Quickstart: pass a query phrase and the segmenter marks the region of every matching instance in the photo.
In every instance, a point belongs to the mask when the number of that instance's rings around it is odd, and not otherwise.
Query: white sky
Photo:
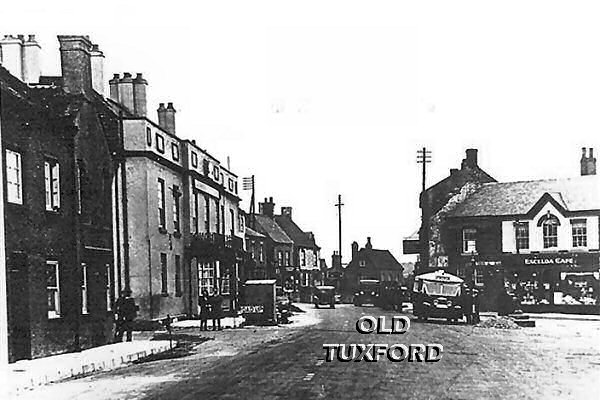
[[[416,150],[424,145],[434,151],[428,184],[446,177],[450,168],[458,167],[467,147],[479,148],[480,166],[499,180],[516,180],[579,175],[580,147],[595,147],[600,154],[600,6],[593,1],[416,1],[238,1],[190,2],[106,1],[65,1],[30,1],[0,5],[0,34],[36,33],[43,47],[44,74],[59,73],[57,34],[89,34],[106,54],[106,79],[119,72],[143,72],[149,83],[149,109],[153,119],[158,102],[173,101],[177,109],[177,134],[196,141],[223,161],[230,155],[233,171],[241,177],[256,174],[258,199],[273,195],[277,206],[294,206],[294,217],[304,230],[314,231],[328,265],[337,246],[337,216],[334,204],[340,192],[343,196],[343,261],[348,262],[351,240],[363,245],[370,235],[376,248],[388,248],[401,259],[401,240],[419,226],[418,194],[421,174],[416,162]]]

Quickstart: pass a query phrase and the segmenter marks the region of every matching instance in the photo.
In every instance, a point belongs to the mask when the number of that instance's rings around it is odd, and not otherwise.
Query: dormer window
[[[218,182],[220,177],[220,173],[219,168],[217,165],[214,165],[213,170],[213,176],[214,180]]]
[[[561,224],[557,217],[549,212],[539,220],[538,225],[542,227],[543,239],[543,248],[553,248],[558,247],[558,226]]]
[[[172,143],[172,147],[171,145],[172,151],[172,156],[173,160],[178,161],[179,159],[179,147],[176,143]]]
[[[191,161],[192,167],[197,168],[198,164],[198,157],[196,153],[195,152],[191,152]]]
[[[146,130],[146,136],[147,144],[148,146],[152,146],[152,135],[151,128],[147,127]]]
[[[157,133],[156,136],[156,148],[160,153],[164,153],[165,149],[165,145],[164,138],[163,136]]]

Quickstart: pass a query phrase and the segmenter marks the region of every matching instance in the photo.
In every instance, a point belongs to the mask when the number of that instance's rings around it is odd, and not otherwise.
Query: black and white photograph
[[[122,1],[30,0],[0,3],[0,398],[21,400],[374,399],[443,400],[518,399],[600,399],[600,178],[597,173],[600,138],[600,6],[596,1],[384,0],[322,0]]]

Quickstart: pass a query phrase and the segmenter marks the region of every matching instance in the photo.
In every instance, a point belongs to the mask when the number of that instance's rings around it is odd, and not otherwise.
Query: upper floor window
[[[277,260],[278,266],[282,266],[283,264],[283,255],[282,251],[278,251],[277,256]]]
[[[234,181],[234,193],[237,194],[238,192],[238,186],[237,181]]]
[[[193,192],[192,199],[192,228],[191,226],[192,233],[198,233],[199,231],[199,196],[200,196],[199,192],[198,192],[194,190]]]
[[[174,185],[172,190],[173,194],[173,228],[175,233],[179,233],[180,231],[180,201],[181,193],[178,186]]]
[[[197,153],[193,152],[191,152],[191,161],[192,167],[196,168],[198,165],[198,158]]]
[[[264,246],[263,242],[260,242],[259,247],[259,262],[264,262]]]
[[[22,191],[22,173],[21,154],[7,149],[6,152],[6,171],[7,193],[7,202],[18,204],[23,204]]]
[[[152,135],[151,128],[147,127],[146,130],[146,136],[147,144],[148,146],[152,146]]]
[[[285,266],[290,266],[290,253],[291,252],[287,251],[285,253]]]
[[[165,183],[163,179],[159,178],[158,179],[157,193],[158,197],[158,206],[159,230],[160,228],[164,229],[166,226],[165,203]]]
[[[228,181],[229,190],[232,191],[234,190],[233,179],[230,178]]]
[[[540,220],[542,226],[543,240],[543,248],[549,248],[558,247],[558,227],[560,223],[557,217],[551,214],[549,214]]]
[[[529,224],[526,222],[516,222],[515,225],[515,231],[516,247],[518,250],[525,249],[529,249]]]
[[[299,260],[300,266],[306,266],[306,259],[305,250],[303,249],[302,248],[299,252]]]
[[[165,145],[164,138],[163,136],[157,133],[156,134],[156,146],[157,150],[161,153],[164,153],[165,149]]]
[[[160,253],[161,278],[161,295],[166,296],[168,295],[168,273],[167,254],[165,253]]]
[[[215,233],[220,233],[221,219],[220,215],[221,216],[219,208],[219,200],[217,199],[214,200],[215,204],[215,212],[216,216],[215,223]]]
[[[572,233],[573,247],[587,247],[587,223],[586,219],[577,219],[575,220],[571,220]]]
[[[220,177],[220,173],[219,168],[217,165],[214,165],[213,170],[213,176],[214,180],[218,182]]]
[[[210,172],[210,164],[208,160],[204,159],[203,162],[203,173],[205,176],[209,176]]]
[[[210,200],[208,196],[204,194],[204,201],[205,205],[204,210],[204,214],[205,232],[208,233],[210,232]]]
[[[462,232],[462,252],[466,254],[473,253],[477,252],[476,243],[476,233],[477,233],[476,229],[470,228],[465,228]]]
[[[44,162],[45,180],[45,190],[46,210],[51,211],[57,211],[60,207],[60,182],[59,165],[56,160],[48,160]]]
[[[359,266],[361,267],[365,267],[366,265],[366,264],[365,260],[359,260]]]
[[[174,143],[172,143],[171,148],[172,152],[172,156],[173,160],[178,161],[179,159],[179,148],[178,144]]]

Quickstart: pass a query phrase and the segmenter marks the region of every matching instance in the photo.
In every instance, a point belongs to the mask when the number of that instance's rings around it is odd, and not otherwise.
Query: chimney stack
[[[92,89],[91,57],[90,52],[92,45],[88,36],[76,35],[59,35],[58,38],[60,46],[62,75],[64,84],[64,89],[67,93],[74,94],[88,94]]]
[[[466,158],[462,161],[461,168],[476,168],[478,165],[478,150],[476,149],[471,148],[466,150]]]
[[[14,76],[21,80],[23,78],[22,74],[23,70],[22,65],[22,40],[12,35],[4,35],[4,38],[0,42],[0,53],[2,66],[10,72]]]
[[[162,128],[166,131],[174,135],[176,134],[175,125],[175,116],[176,110],[175,110],[172,102],[168,102],[166,109],[164,103],[160,103],[157,111],[158,115],[159,125]]]
[[[292,207],[281,207],[281,215],[283,215],[289,217],[291,220],[292,216]]]
[[[367,242],[365,246],[366,249],[372,249],[371,237],[367,237]]]
[[[356,258],[358,255],[359,250],[359,246],[357,242],[355,240],[353,243],[352,241],[351,247],[352,253],[351,251],[352,256],[352,260],[356,259]]]
[[[133,80],[131,74],[127,72],[125,72],[122,77],[119,81],[118,86],[118,90],[119,102],[131,112],[133,113],[135,112],[134,101],[134,89]]]
[[[261,214],[272,218],[274,215],[274,206],[273,197],[268,198],[270,199],[265,198],[263,203],[259,203],[259,213]]]
[[[133,81],[134,95],[134,112],[136,116],[141,117],[146,117],[147,113],[147,100],[146,93],[147,81],[143,78],[142,73],[138,73]]]
[[[111,99],[116,102],[119,103],[119,86],[120,74],[114,74],[112,79],[110,80],[109,81],[109,93],[110,99]]]
[[[593,148],[589,148],[589,157],[587,153],[587,150],[584,146],[582,149],[582,154],[580,162],[581,174],[582,176],[591,175],[596,175],[596,159],[593,153]]]
[[[91,57],[92,81],[92,86],[95,91],[99,94],[103,96],[105,95],[104,72],[104,55],[97,44],[92,44],[91,53],[90,51]]]
[[[22,80],[27,83],[38,83],[41,75],[40,58],[41,48],[34,35],[28,35],[27,41],[24,41],[22,45]]]

